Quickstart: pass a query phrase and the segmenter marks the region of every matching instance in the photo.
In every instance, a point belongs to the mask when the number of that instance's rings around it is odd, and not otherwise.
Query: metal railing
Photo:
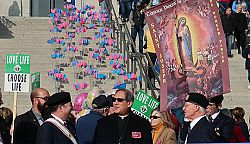
[[[122,53],[128,57],[128,59],[123,61],[125,62],[124,63],[127,73],[134,73],[138,74],[142,76],[142,80],[138,82],[139,81],[135,81],[127,82],[127,84],[131,84],[132,92],[134,92],[138,89],[138,84],[141,90],[143,88],[143,84],[145,84],[144,89],[145,92],[147,92],[149,87],[149,90],[151,90],[151,95],[155,98],[159,98],[159,90],[156,90],[154,84],[152,84],[156,82],[152,82],[147,75],[149,67],[150,69],[151,67],[153,71],[158,84],[159,86],[160,84],[159,74],[155,72],[154,66],[147,52],[143,54],[138,52],[130,34],[130,31],[127,24],[126,23],[122,23],[120,22],[111,0],[105,0],[107,7],[107,9],[111,11],[110,12],[112,16],[111,21],[111,25],[112,25],[116,35],[115,36],[118,45],[117,49],[117,53]]]

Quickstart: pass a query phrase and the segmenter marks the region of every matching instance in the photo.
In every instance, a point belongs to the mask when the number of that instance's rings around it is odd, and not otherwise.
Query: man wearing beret
[[[92,106],[93,109],[90,112],[90,113],[78,119],[77,122],[76,128],[78,141],[79,144],[91,144],[94,136],[94,132],[97,124],[97,121],[107,114],[109,111],[108,106],[109,108],[109,102],[106,96],[104,95],[99,95],[99,96],[93,99]]]
[[[224,98],[223,95],[218,95],[220,96],[216,96],[209,99],[209,103],[207,109],[207,116],[209,121],[213,124],[216,129],[217,134],[219,137],[219,142],[229,142],[229,141],[233,136],[233,126],[234,128],[233,120],[232,118],[223,114],[220,110],[222,106],[222,102]]]
[[[47,101],[49,97],[49,93],[46,89],[42,88],[38,88],[34,90],[33,90],[30,95],[30,99],[32,104],[32,106],[31,110],[27,111],[27,112],[16,117],[14,123],[14,130],[13,134],[14,134],[13,139],[15,144],[32,144],[36,143],[36,137],[38,128],[41,126],[44,120],[41,115],[42,111],[43,111],[45,102]]]
[[[70,93],[66,92],[61,92],[53,94],[51,97],[50,96],[46,104],[48,107],[48,109],[51,113],[51,118],[48,118],[39,129],[37,135],[37,144],[77,144],[77,142],[73,132],[71,130],[67,125],[66,121],[72,109],[72,105],[71,100]]]
[[[184,107],[183,107],[185,119],[186,117],[190,122],[191,120],[190,126],[190,130],[186,138],[185,142],[188,143],[214,143],[218,141],[217,138],[217,136],[215,132],[215,128],[210,124],[205,115],[207,106],[208,106],[208,101],[206,97],[204,95],[196,93],[189,93],[187,96],[187,98]]]
[[[114,114],[109,115],[98,120],[96,130],[95,128],[95,133],[94,137],[93,144],[152,144],[151,126],[149,122],[149,121],[134,114],[131,110],[134,101],[134,97],[132,93],[128,90],[124,89],[120,89],[116,91],[116,92],[112,99],[113,99]]]

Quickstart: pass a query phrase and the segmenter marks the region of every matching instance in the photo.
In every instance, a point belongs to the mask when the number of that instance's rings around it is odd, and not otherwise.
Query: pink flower
[[[161,144],[160,138],[159,140],[158,138],[155,144]]]

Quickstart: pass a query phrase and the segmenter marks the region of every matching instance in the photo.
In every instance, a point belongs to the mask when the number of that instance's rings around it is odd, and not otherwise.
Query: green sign
[[[6,54],[6,65],[5,72],[8,73],[21,73],[30,74],[30,55],[24,54]]]
[[[4,91],[15,92],[29,92],[29,86],[30,68],[30,55],[24,54],[6,54],[5,80]]]
[[[40,88],[40,72],[35,72],[37,73],[33,73],[31,76],[31,82],[32,90],[37,89],[35,88]]]
[[[140,116],[149,120],[150,119],[150,115],[153,109],[157,108],[159,106],[159,102],[156,100],[151,96],[141,90],[139,90],[136,95],[133,106],[132,107],[132,111],[136,114]]]

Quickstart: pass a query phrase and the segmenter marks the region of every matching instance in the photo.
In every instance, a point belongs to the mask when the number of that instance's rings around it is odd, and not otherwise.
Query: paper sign
[[[141,90],[139,90],[136,95],[133,106],[132,107],[132,111],[136,114],[140,116],[149,120],[150,118],[151,111],[159,106],[159,102],[156,100],[151,96]]]
[[[31,82],[32,90],[37,89],[35,88],[40,88],[40,72],[35,72],[37,73],[33,73],[31,76]]]
[[[29,86],[30,68],[30,55],[24,54],[6,54],[6,59],[5,76],[4,91],[11,92],[29,92]]]

